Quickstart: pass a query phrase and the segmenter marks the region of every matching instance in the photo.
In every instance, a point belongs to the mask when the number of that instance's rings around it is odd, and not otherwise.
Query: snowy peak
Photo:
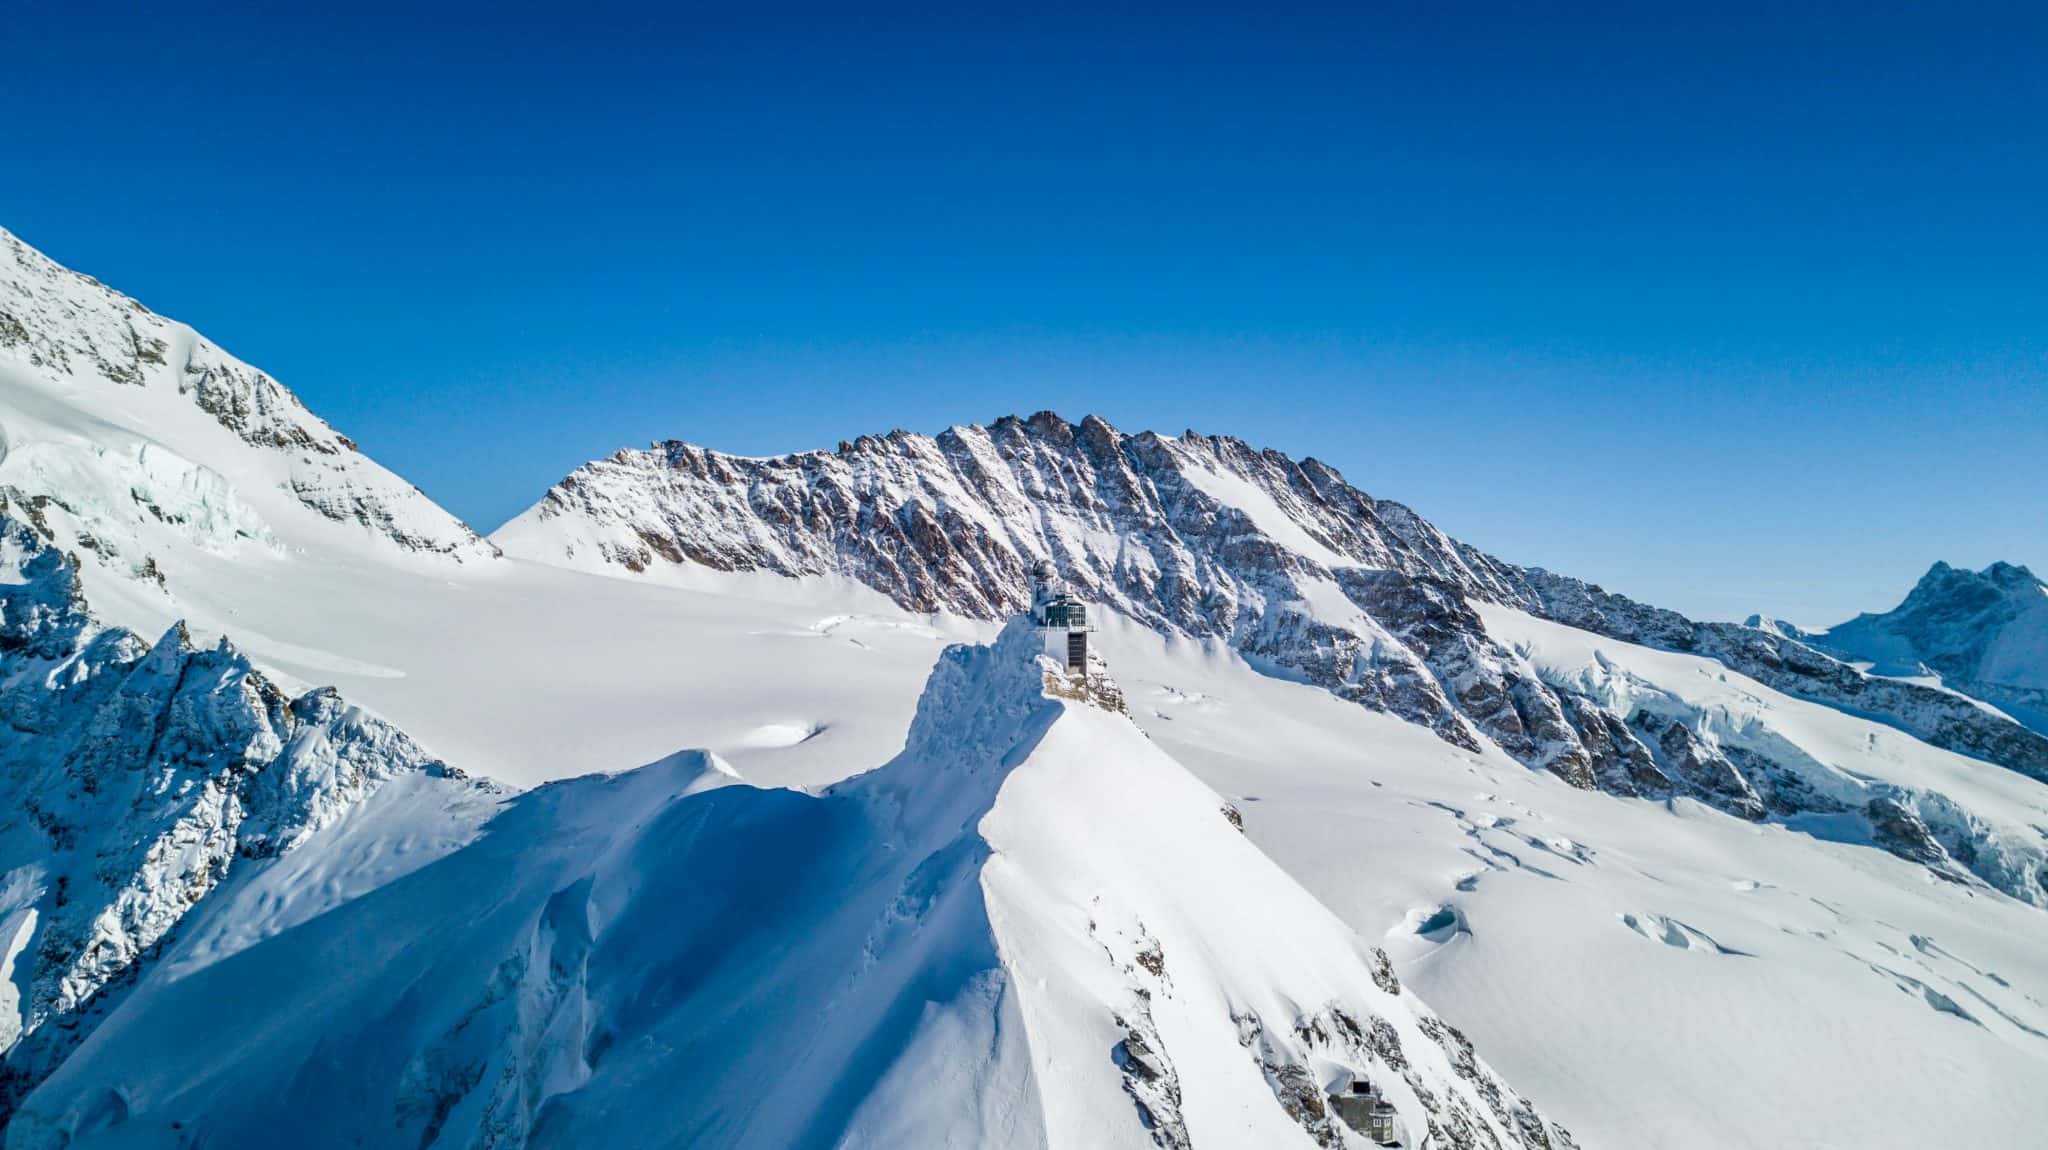
[[[1308,576],[1342,566],[1394,566],[1488,581],[1465,567],[1450,541],[1395,504],[1383,523],[1376,503],[1317,460],[1298,461],[1227,437],[1127,435],[1092,415],[1073,425],[1051,412],[950,428],[933,438],[900,430],[843,442],[835,452],[816,451],[763,459],[731,456],[673,440],[618,454],[580,469],[493,538],[526,558],[634,574],[686,566],[852,576],[919,608],[995,619],[1022,605],[1028,564],[1053,557],[1089,596],[1195,634],[1228,630],[1229,606],[1205,608],[1190,595],[1166,604],[1145,601],[1159,582],[1196,579],[1198,562],[1233,547],[1243,562]],[[1121,536],[1140,529],[1163,536],[1138,554]]]
[[[996,620],[1028,602],[1028,569],[1049,559],[1081,597],[1166,632],[1220,640],[1362,702],[1411,716],[1469,747],[1478,739],[1416,649],[1391,636],[1366,605],[1427,600],[1417,581],[1504,598],[1514,594],[1511,568],[1456,543],[1405,508],[1371,499],[1317,460],[1300,461],[1226,437],[1126,435],[1095,416],[1074,424],[1045,412],[950,429],[933,438],[900,431],[843,442],[836,451],[748,460],[673,441],[619,454],[578,470],[493,538],[514,556],[632,577],[675,579],[694,567],[850,577],[912,609]]]
[[[138,302],[90,278],[64,268],[0,228],[0,285],[4,283],[6,310],[0,313],[0,344],[30,368],[79,381],[105,381],[138,388],[172,387],[250,445],[280,448],[300,447],[328,456],[355,449],[353,444],[322,422],[271,377],[230,358],[186,326],[159,317]]]
[[[198,333],[81,274],[69,270],[0,229],[0,487],[29,508],[64,547],[92,557],[93,570],[174,594],[180,573],[197,557],[253,558],[311,553],[490,559],[495,549],[410,485],[366,457],[272,377],[230,356]]]
[[[1937,561],[1893,611],[1864,615],[1831,629],[1805,636],[1812,645],[1846,658],[1870,663],[1878,673],[1895,675],[1938,674],[1946,686],[1993,703],[2042,730],[2048,730],[2048,585],[2023,566],[1998,561],[1976,572]]]
[[[1917,583],[1900,606],[1884,616],[1904,623],[1911,619],[1924,627],[1975,623],[1991,615],[1993,621],[2002,621],[2017,609],[2013,604],[2030,605],[2031,599],[2048,595],[2048,587],[2026,567],[1999,561],[1975,572],[1937,561]]]

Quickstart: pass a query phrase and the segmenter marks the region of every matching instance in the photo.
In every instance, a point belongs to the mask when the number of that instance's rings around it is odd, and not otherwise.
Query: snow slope
[[[368,459],[269,376],[231,357],[195,332],[48,258],[0,230],[0,503],[76,559],[81,589],[99,623],[157,637],[180,623],[201,647],[226,639],[286,689],[331,686],[474,772],[522,785],[653,760],[684,744],[707,744],[743,763],[773,760],[772,778],[817,782],[884,758],[899,745],[925,671],[947,641],[992,633],[993,627],[906,617],[881,596],[852,584],[711,573],[658,590],[497,557],[496,549],[404,481]]]
[[[1134,718],[1162,747],[1241,810],[1248,837],[1357,931],[1387,948],[1406,982],[1465,1030],[1494,1065],[1592,1147],[2023,1147],[2048,1118],[2048,926],[2040,911],[1977,885],[1960,885],[1831,828],[1787,819],[1750,823],[1686,798],[1655,802],[1579,790],[1497,752],[1456,749],[1415,726],[1349,705],[1315,688],[1263,675],[1219,643],[1168,638],[1113,620],[1097,643],[1115,662]],[[1995,791],[1971,797],[2010,816],[2037,846],[2048,823],[2048,788],[1922,745],[1885,726],[1793,699],[1706,660],[1604,639],[1513,612],[1488,612],[1487,623],[1547,674],[1621,676],[1753,737],[1780,736],[1847,778],[1946,789],[1961,775]]]
[[[470,842],[310,919],[234,946],[209,945],[241,911],[287,897],[297,875],[275,867],[244,878],[30,1100],[7,1134],[9,1147],[174,1146],[193,1131],[218,1144],[291,1144],[806,1146],[1364,1146],[1328,1116],[1320,1093],[1366,1075],[1388,1094],[1410,1130],[1445,1145],[1571,1146],[1472,1053],[1470,1045],[1399,986],[1385,962],[1244,839],[1220,802],[1118,714],[1042,692],[1070,684],[1038,661],[1035,634],[1012,627],[991,648],[951,648],[933,673],[903,754],[889,764],[816,795],[748,786],[715,756],[689,751],[638,771],[553,784],[511,802]],[[238,1036],[233,1050],[193,1049],[198,1020]],[[389,806],[359,811],[362,821],[397,816]]]

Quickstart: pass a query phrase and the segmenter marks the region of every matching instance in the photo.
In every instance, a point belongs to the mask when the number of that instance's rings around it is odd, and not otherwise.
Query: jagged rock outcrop
[[[1138,998],[1138,1008],[1128,1020],[1120,1016],[1115,1021],[1125,1029],[1125,1036],[1112,1050],[1112,1059],[1123,1078],[1123,1084],[1154,1144],[1164,1150],[1193,1150],[1181,1112],[1182,1098],[1178,1076],[1171,1063],[1159,1053],[1161,1041],[1149,1013],[1149,995]]]
[[[1559,692],[1564,711],[1589,759],[1596,788],[1618,795],[1655,797],[1676,793],[1676,784],[1658,765],[1655,756],[1623,719],[1611,713],[1584,696],[1568,691]]]
[[[240,860],[265,858],[295,849],[399,772],[454,773],[400,732],[323,689],[290,698],[227,642],[199,648],[180,624],[153,643],[94,622],[80,594],[75,563],[21,519],[0,515],[0,824],[0,952],[20,955],[13,976],[22,993],[9,1017],[0,1018],[0,1118],[92,1029],[108,998],[135,979],[190,911],[220,885]]]
[[[1092,415],[1075,425],[1047,412],[923,436],[901,431],[842,443],[836,451],[741,459],[672,440],[583,466],[493,538],[517,556],[640,577],[681,565],[855,578],[911,609],[994,619],[1024,608],[1031,565],[1050,558],[1078,594],[1155,628],[1226,642],[1251,660],[1427,726],[1448,741],[1474,750],[1488,740],[1517,759],[1578,786],[1652,798],[1688,795],[1745,818],[1864,805],[1822,798],[1805,765],[1695,729],[1691,717],[1618,711],[1545,679],[1528,661],[1490,637],[1475,604],[1498,604],[1616,639],[1713,658],[1780,691],[1886,721],[1930,742],[2048,780],[2048,739],[1947,691],[1867,674],[1780,633],[1729,624],[1703,624],[1549,572],[1509,565],[1449,537],[1406,507],[1365,495],[1328,466],[1218,436],[1125,434]],[[2013,893],[2048,902],[2040,880],[2025,877]]]
[[[1641,711],[1631,720],[1667,776],[1683,781],[1696,793],[1709,797],[1718,806],[1746,819],[1761,819],[1766,807],[1755,788],[1726,753],[1699,737],[1686,723]]]
[[[1919,814],[1910,807],[1889,796],[1878,796],[1865,805],[1865,813],[1871,824],[1875,840],[1890,852],[1923,864],[1936,874],[1953,881],[1966,881],[1950,854]]]

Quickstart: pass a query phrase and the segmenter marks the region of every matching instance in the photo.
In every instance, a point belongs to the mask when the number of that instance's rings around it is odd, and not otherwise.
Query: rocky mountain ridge
[[[2048,879],[2022,859],[2016,863],[1934,795],[1826,796],[1809,765],[1729,745],[1699,722],[1641,709],[1616,714],[1570,684],[1551,682],[1489,634],[1475,606],[1497,604],[1610,637],[1711,658],[1787,693],[1877,718],[1935,744],[2048,780],[2048,738],[1946,691],[1864,673],[1791,637],[1733,624],[1699,623],[1563,576],[1506,563],[1453,539],[1403,505],[1367,496],[1326,465],[1219,436],[1126,434],[1092,415],[1076,425],[1048,412],[924,436],[901,431],[844,442],[837,449],[761,459],[729,456],[673,440],[583,466],[492,537],[510,555],[645,578],[692,566],[855,578],[910,609],[996,619],[1024,607],[1030,564],[1050,558],[1080,595],[1154,628],[1227,643],[1250,660],[1416,722],[1463,747],[1490,741],[1519,760],[1580,785],[1643,798],[1689,795],[1747,818],[1860,809],[1878,840],[1958,878],[1974,875],[2028,901],[2048,904]]]

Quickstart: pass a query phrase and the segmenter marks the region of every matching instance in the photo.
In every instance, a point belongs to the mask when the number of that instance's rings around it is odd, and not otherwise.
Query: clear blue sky
[[[1333,463],[1372,494],[1401,499],[1479,546],[1712,618],[1764,611],[1815,624],[1891,605],[1931,561],[2048,563],[2048,8],[2042,6],[1361,4],[1262,12],[1034,6],[1027,17],[845,7],[327,4],[303,11],[72,3],[11,6],[0,78],[0,224],[269,369],[366,449],[485,530],[586,458],[671,436],[748,454],[807,448],[898,426],[924,431],[1047,407],[1139,429],[1222,431]]]

